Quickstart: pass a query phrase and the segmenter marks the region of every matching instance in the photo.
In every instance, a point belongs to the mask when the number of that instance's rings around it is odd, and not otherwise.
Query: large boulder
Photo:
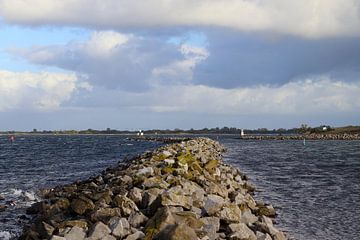
[[[172,225],[176,223],[175,219],[170,210],[169,207],[162,207],[164,208],[159,208],[155,214],[147,223],[145,227],[145,231],[146,237],[147,239],[151,239],[162,230],[169,225]]]
[[[137,211],[139,210],[137,206],[132,200],[125,196],[121,195],[117,195],[113,200],[114,204],[118,207],[120,208],[122,216],[129,216],[133,211]]]
[[[131,232],[131,228],[129,223],[126,218],[123,218],[115,217],[110,220],[108,225],[109,225],[112,235],[116,236],[114,237],[122,238],[130,234]]]
[[[96,222],[101,221],[105,222],[109,221],[112,217],[119,216],[121,216],[121,212],[120,208],[100,208],[91,214],[91,221]]]
[[[219,211],[220,211],[225,204],[225,200],[221,197],[217,195],[208,195],[205,200],[205,203],[204,208],[206,212],[209,216],[213,216]]]
[[[73,227],[72,227],[70,231],[66,234],[64,236],[66,240],[83,240],[85,238],[86,234],[84,230],[85,229],[80,228],[76,226],[75,226]]]
[[[161,204],[164,206],[179,206],[183,207],[187,209],[191,209],[193,202],[191,197],[180,194],[177,194],[173,192],[166,192],[161,195]]]
[[[237,224],[230,224],[229,227],[231,234],[229,235],[229,239],[234,240],[257,240],[257,238],[254,232],[243,223],[239,223]]]
[[[76,199],[74,199],[71,203],[71,207],[75,213],[80,214],[78,215],[83,215],[85,212],[93,210],[95,207],[94,203],[89,199],[85,197],[80,197]]]
[[[110,228],[108,226],[101,222],[97,222],[92,228],[90,231],[89,236],[90,239],[93,240],[99,240],[110,234],[111,232]]]
[[[219,231],[220,227],[220,219],[216,217],[207,217],[200,219],[203,221],[204,225],[202,229],[205,234],[209,239],[209,240],[213,240],[217,239],[217,232]]]
[[[128,219],[129,222],[132,227],[137,228],[144,225],[148,220],[148,216],[147,218],[142,212],[138,211],[133,211],[130,215]]]
[[[241,221],[241,211],[237,205],[231,204],[227,204],[229,205],[224,206],[221,211],[216,213],[216,217],[217,215],[219,218],[227,223],[236,223]]]
[[[181,224],[170,225],[156,236],[155,239],[162,240],[198,240],[195,230],[183,223]]]

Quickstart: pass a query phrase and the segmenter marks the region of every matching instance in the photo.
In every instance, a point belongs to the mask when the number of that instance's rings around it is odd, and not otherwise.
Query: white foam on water
[[[24,190],[18,189],[10,189],[10,194],[14,196],[21,196],[21,195],[23,191]]]
[[[11,240],[9,239],[13,236],[12,235],[10,232],[6,231],[0,231],[0,239],[3,240]]]
[[[10,189],[6,195],[9,196],[6,198],[13,201],[13,205],[11,206],[15,206],[17,208],[28,207],[32,205],[32,204],[41,200],[35,193],[34,191],[26,191],[19,189]]]
[[[25,191],[24,193],[23,191],[23,195],[25,199],[25,200],[30,201],[36,201],[37,199],[34,192],[29,192]]]

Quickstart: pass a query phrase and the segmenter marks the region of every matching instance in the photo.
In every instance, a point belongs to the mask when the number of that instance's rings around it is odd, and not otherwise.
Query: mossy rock
[[[163,175],[168,174],[172,174],[173,173],[175,169],[173,167],[169,166],[166,166],[162,168],[161,171],[161,172]]]
[[[143,176],[138,176],[134,175],[133,178],[133,185],[136,186],[141,186],[145,179],[145,177]]]
[[[196,159],[188,150],[186,153],[182,153],[179,155],[177,157],[178,162],[182,165],[193,163],[193,162],[197,160]]]
[[[188,211],[184,211],[182,212],[177,212],[173,214],[175,219],[177,223],[183,223],[194,229],[201,229],[204,225],[203,221],[197,218],[195,213]]]
[[[219,161],[217,160],[211,160],[207,162],[204,167],[209,173],[215,173],[216,171],[217,165],[218,167]]]
[[[189,167],[191,167],[189,168],[195,171],[202,172],[203,169],[200,165],[198,161],[195,161],[191,163]]]
[[[89,199],[85,197],[80,197],[76,199],[74,199],[71,203],[71,207],[75,213],[81,215],[88,211],[94,210],[95,206],[93,202]]]
[[[52,206],[56,207],[55,206],[59,208],[60,209],[65,210],[69,208],[70,207],[70,203],[68,199],[66,198],[62,198],[58,200],[57,200],[55,204]]]
[[[66,221],[65,221],[59,224],[59,228],[72,227],[78,227],[83,229],[88,230],[88,225],[87,221],[83,220],[68,220]]]
[[[161,153],[160,154],[154,155],[152,158],[152,160],[157,161],[162,161],[166,159],[167,157],[165,154]]]
[[[190,180],[192,180],[194,177],[193,173],[190,171],[188,171],[182,174],[182,175],[185,179]]]
[[[145,240],[149,240],[153,239],[155,235],[159,233],[162,230],[168,225],[170,225],[175,224],[175,220],[173,216],[168,207],[163,207],[158,209],[154,216],[148,221],[145,227]]]

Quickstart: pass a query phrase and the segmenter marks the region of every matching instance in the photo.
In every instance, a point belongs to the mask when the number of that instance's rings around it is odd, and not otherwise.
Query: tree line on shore
[[[223,127],[221,128],[217,127],[213,128],[193,129],[193,128],[186,130],[177,128],[173,129],[161,129],[143,130],[142,132],[147,135],[152,134],[156,135],[157,134],[239,134],[243,129],[246,134],[293,134],[316,133],[332,133],[345,132],[349,133],[354,132],[360,132],[360,126],[351,126],[341,127],[335,128],[327,125],[323,125],[315,127],[311,127],[303,123],[300,127],[287,129],[283,128],[273,129],[262,128],[254,129],[244,129],[233,127]],[[22,134],[20,133],[29,134],[75,134],[73,135],[80,134],[137,134],[140,130],[120,130],[108,128],[103,130],[90,129],[82,130],[40,130],[34,129],[31,131],[26,132],[12,131],[6,131],[0,132],[2,134]]]

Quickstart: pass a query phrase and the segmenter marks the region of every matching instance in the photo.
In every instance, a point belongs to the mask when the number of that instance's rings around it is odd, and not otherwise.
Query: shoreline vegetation
[[[166,135],[188,135],[192,136],[201,135],[237,135],[236,138],[247,140],[304,140],[302,139],[311,140],[360,140],[360,126],[332,127],[323,125],[318,127],[309,127],[304,124],[299,128],[285,129],[277,129],[269,130],[265,128],[255,129],[257,130],[222,127],[224,128],[213,128],[209,129],[207,128],[195,130],[194,129],[186,130],[177,129],[171,130],[147,130],[141,131],[142,135],[139,135],[139,131],[125,131],[112,129],[100,130],[95,130],[91,129],[78,131],[72,130],[46,131],[48,130],[39,131],[36,129],[30,132],[10,131],[0,131],[0,136],[4,136],[29,135],[33,136],[40,135],[38,136],[49,135],[80,135],[78,136],[87,135],[128,135],[130,140],[147,140],[162,141],[166,143],[170,143],[172,138]],[[243,130],[246,134],[242,136],[240,134]]]
[[[222,162],[222,155],[225,150],[219,143],[208,138],[193,138],[166,145],[151,152],[147,152],[132,159],[121,162],[116,166],[105,170],[99,175],[83,181],[40,191],[43,201],[36,203],[27,209],[27,213],[32,215],[32,219],[24,229],[21,239],[44,239],[63,240],[67,239],[88,240],[106,239],[111,240],[121,239],[132,240],[140,239],[199,240],[231,239],[268,240],[284,240],[289,238],[285,234],[274,226],[275,210],[273,206],[254,200],[254,194],[255,188],[248,181],[247,177],[237,169]]]

